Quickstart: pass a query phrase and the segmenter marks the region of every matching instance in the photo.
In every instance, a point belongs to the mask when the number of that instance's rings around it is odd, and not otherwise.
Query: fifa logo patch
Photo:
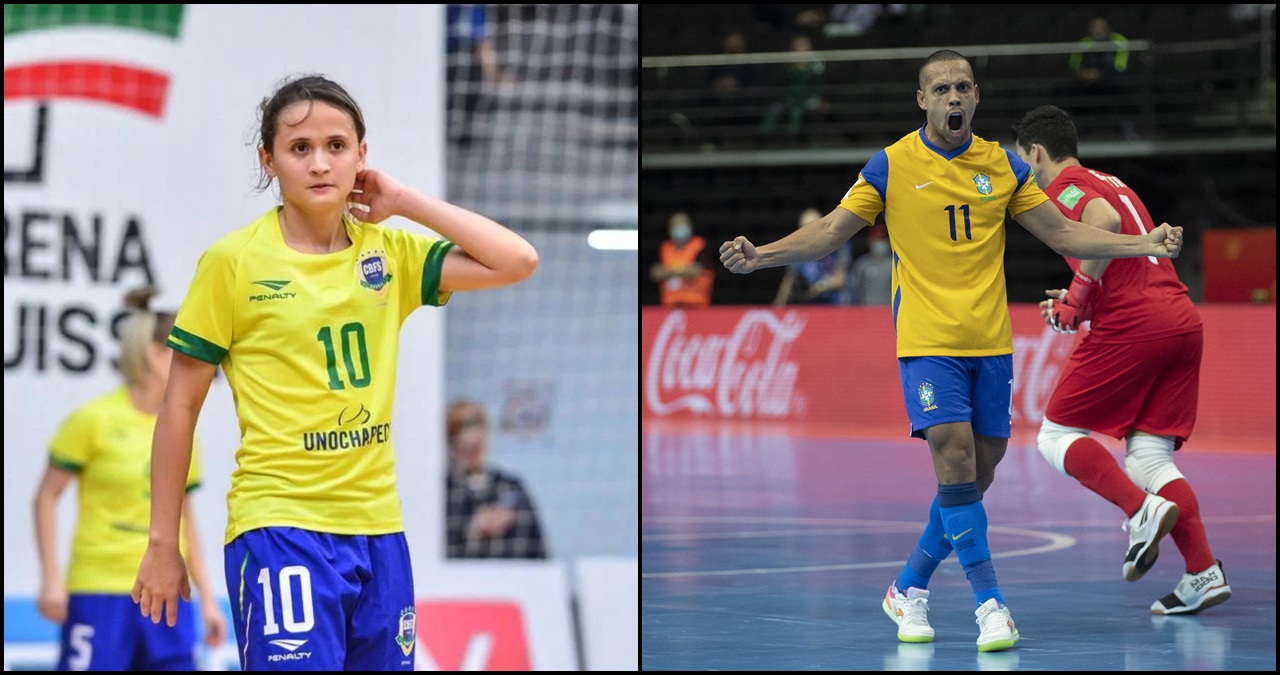
[[[918,396],[924,412],[928,412],[937,409],[935,402],[935,395],[933,385],[926,381],[921,383],[918,389]]]
[[[368,250],[361,253],[357,260],[356,265],[357,278],[361,286],[373,291],[380,298],[386,296],[386,290],[393,278],[388,259],[383,250]]]
[[[413,607],[407,607],[401,611],[399,618],[399,628],[395,641],[400,647],[403,653],[406,657],[410,655],[413,649],[415,643],[416,627],[416,614]]]
[[[982,195],[989,195],[993,192],[990,177],[982,173],[976,173],[973,178],[977,191]]]

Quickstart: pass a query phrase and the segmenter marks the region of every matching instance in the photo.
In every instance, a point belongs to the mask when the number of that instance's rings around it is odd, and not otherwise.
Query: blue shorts
[[[225,546],[225,570],[242,670],[413,670],[416,638],[415,599],[408,548],[403,533],[376,535],[335,535],[288,527],[269,527],[246,532]]]
[[[67,617],[62,629],[57,669],[61,671],[76,670],[111,670],[115,671],[162,670],[197,670],[194,611],[191,604],[180,599],[176,626],[171,628],[163,621],[157,624],[152,622],[149,616],[143,616],[129,594],[91,594],[71,593],[69,597]]]
[[[1010,438],[1013,382],[1011,354],[981,357],[920,356],[898,358],[906,408],[911,424],[911,437],[925,438],[924,431],[931,426],[953,422],[969,422],[975,434],[1004,438]]]

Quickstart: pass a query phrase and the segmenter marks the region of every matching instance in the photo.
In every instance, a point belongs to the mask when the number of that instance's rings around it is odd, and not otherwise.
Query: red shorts
[[[1194,426],[1197,408],[1199,375],[1203,344],[1203,332],[1196,332],[1131,343],[1093,343],[1086,339],[1074,352],[1046,407],[1045,417],[1055,423],[1069,427],[1086,428],[1121,440],[1133,429],[1161,436],[1174,436],[1176,450],[1188,438]]]

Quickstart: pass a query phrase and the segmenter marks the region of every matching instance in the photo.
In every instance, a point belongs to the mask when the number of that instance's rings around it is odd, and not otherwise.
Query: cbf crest
[[[920,384],[918,390],[919,400],[924,411],[927,412],[936,409],[934,388],[932,384],[926,381]]]
[[[387,289],[393,278],[388,258],[384,250],[366,250],[361,253],[357,260],[356,269],[358,282],[361,286],[374,292],[379,299],[386,295]]]
[[[399,646],[406,657],[410,655],[413,649],[415,643],[416,627],[416,613],[412,607],[406,607],[400,612],[398,632],[395,641]]]
[[[982,173],[976,173],[973,178],[977,191],[982,195],[990,195],[993,191],[990,177]]]

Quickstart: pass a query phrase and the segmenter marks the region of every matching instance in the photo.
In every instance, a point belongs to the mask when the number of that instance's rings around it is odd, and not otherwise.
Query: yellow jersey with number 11
[[[1005,213],[1013,217],[1048,200],[1035,182],[1028,164],[998,144],[973,135],[965,145],[948,152],[928,141],[923,127],[873,156],[839,205],[873,224],[883,210],[893,252],[892,301],[898,356],[985,356],[1009,354],[1013,351],[1003,263],[1005,240]]]
[[[348,219],[344,222],[352,246],[329,254],[305,254],[289,248],[283,240],[276,206],[243,229],[228,234],[203,253],[167,344],[192,358],[223,366],[233,396],[242,436],[228,498],[227,542],[254,528],[288,526],[332,534],[384,534],[403,531],[399,498],[396,492],[391,422],[401,323],[416,307],[444,305],[450,294],[439,292],[442,264],[451,242]]]

